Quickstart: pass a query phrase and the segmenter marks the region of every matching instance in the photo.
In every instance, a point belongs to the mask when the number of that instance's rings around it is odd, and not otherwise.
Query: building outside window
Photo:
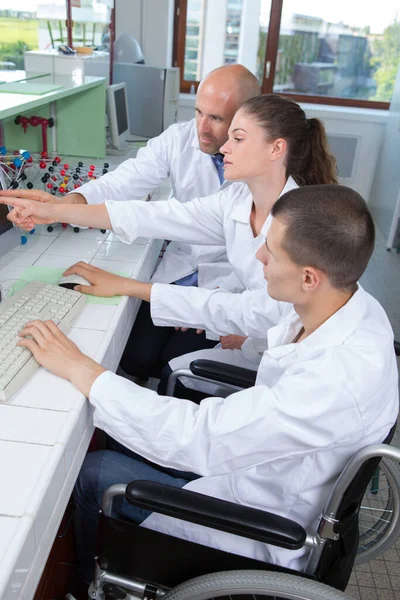
[[[241,20],[243,5],[243,0],[228,0],[227,7],[226,28],[224,52],[224,64],[230,64],[238,62]]]
[[[67,16],[67,0],[1,0],[0,5],[0,69],[24,69],[24,52],[28,50],[45,50],[58,47],[59,45],[68,43],[68,34],[66,22]],[[100,46],[108,31],[108,25],[110,21],[110,9],[113,4],[113,0],[71,0],[73,27],[73,42],[75,46],[82,45]]]
[[[379,5],[358,0],[337,0],[334,4],[316,0],[198,0],[176,0],[178,6],[187,5],[186,39],[179,43],[185,43],[185,60],[182,81],[182,91],[187,91],[186,80],[195,83],[211,70],[221,65],[239,62],[256,74],[260,81],[264,93],[273,92],[288,94],[297,100],[322,103],[387,108],[391,98],[395,79],[400,63],[400,8],[397,0],[382,0]]]

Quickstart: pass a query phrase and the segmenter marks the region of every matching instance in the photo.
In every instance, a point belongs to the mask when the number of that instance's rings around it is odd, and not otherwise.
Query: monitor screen
[[[117,121],[118,135],[120,135],[125,132],[128,128],[128,124],[127,109],[125,98],[125,88],[119,88],[114,91],[115,104]]]
[[[0,235],[4,233],[10,229],[12,229],[13,226],[11,222],[7,220],[7,216],[9,211],[7,206],[2,204],[0,206]]]

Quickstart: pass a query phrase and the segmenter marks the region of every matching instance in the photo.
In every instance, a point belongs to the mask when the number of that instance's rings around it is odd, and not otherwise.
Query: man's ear
[[[321,284],[323,276],[322,272],[320,270],[313,267],[306,267],[303,269],[302,280],[302,287],[304,291],[308,292],[312,292],[316,290]]]
[[[276,138],[272,143],[271,160],[276,160],[282,157],[285,153],[287,148],[287,144],[285,139],[281,138]]]

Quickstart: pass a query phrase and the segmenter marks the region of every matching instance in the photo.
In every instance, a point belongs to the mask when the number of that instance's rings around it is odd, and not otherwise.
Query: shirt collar
[[[278,325],[272,328],[268,332],[268,347],[273,355],[281,355],[294,350],[300,358],[319,349],[325,349],[328,347],[341,345],[358,327],[365,314],[367,302],[367,294],[360,285],[357,290],[346,304],[335,313],[316,330],[302,341],[295,344],[291,343],[295,336],[300,330],[302,326],[300,319],[294,310]]]
[[[247,224],[250,222],[250,218],[253,202],[251,194],[246,195],[246,201],[240,200],[242,201],[238,202],[232,211],[231,216],[234,220]],[[284,187],[279,196],[280,197],[285,193],[289,191],[298,187],[298,186],[294,180],[290,175]],[[268,230],[272,218],[270,214],[262,227],[261,234],[265,236],[267,230]]]

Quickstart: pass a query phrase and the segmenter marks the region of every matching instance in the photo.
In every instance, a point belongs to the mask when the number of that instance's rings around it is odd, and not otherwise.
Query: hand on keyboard
[[[88,397],[93,382],[105,369],[80,351],[76,344],[66,337],[52,321],[41,321],[37,320],[27,324],[19,334],[23,338],[16,345],[25,348],[31,352],[38,363],[53,373],[70,381]]]
[[[86,305],[86,298],[78,292],[61,288],[57,286],[40,282],[33,282],[28,284],[20,291],[3,301],[0,305],[0,401],[4,401],[10,398],[31,376],[39,366],[29,350],[16,345],[19,340],[18,334],[24,327],[26,323],[36,319],[45,320],[52,319],[64,332],[68,331],[77,317]]]

